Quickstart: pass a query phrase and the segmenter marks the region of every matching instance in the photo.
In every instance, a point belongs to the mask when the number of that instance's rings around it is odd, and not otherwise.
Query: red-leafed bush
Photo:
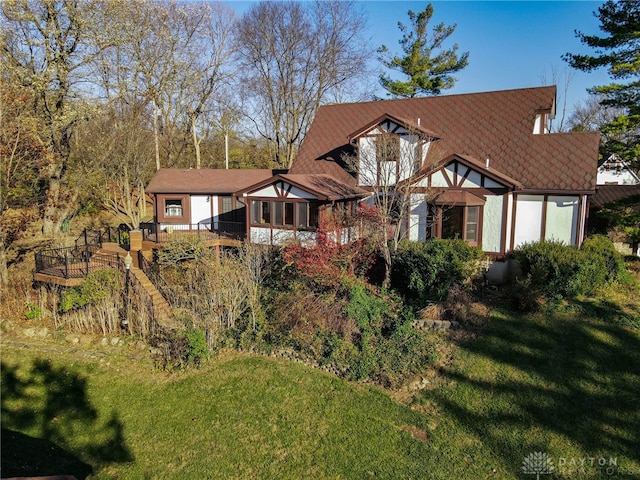
[[[343,277],[364,277],[376,260],[377,253],[373,244],[366,239],[361,239],[346,245],[339,245],[325,234],[321,233],[318,236],[317,245],[304,247],[297,244],[292,244],[284,247],[282,255],[285,262],[294,275],[321,289],[334,288],[342,283]]]

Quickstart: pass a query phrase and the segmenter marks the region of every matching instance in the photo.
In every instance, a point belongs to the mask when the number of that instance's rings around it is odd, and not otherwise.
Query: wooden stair
[[[178,322],[173,319],[171,306],[163,296],[157,289],[143,271],[139,268],[131,266],[131,275],[135,276],[137,281],[147,293],[150,296],[155,319],[160,326],[166,330],[178,330],[182,327]]]

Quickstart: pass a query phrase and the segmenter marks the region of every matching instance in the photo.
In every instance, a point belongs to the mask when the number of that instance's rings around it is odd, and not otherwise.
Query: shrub
[[[579,295],[593,294],[599,289],[608,284],[621,278],[625,270],[623,259],[616,251],[611,241],[602,235],[586,239],[581,250],[556,241],[538,242],[527,244],[514,251],[514,255],[523,273],[523,278],[519,279],[520,285],[525,287],[522,293],[533,292],[539,292],[548,297],[570,298]]]
[[[122,274],[118,271],[114,269],[107,269],[94,272],[87,275],[80,286],[71,288],[63,291],[60,306],[61,311],[65,313],[71,310],[83,307],[88,304],[95,304],[100,300],[107,298],[111,298],[119,294],[121,287]]]
[[[185,332],[185,336],[187,344],[186,353],[186,359],[189,364],[200,365],[201,361],[209,357],[210,356],[210,352],[207,346],[207,342],[205,333],[202,329],[197,329],[192,327]]]
[[[415,330],[408,320],[392,333],[390,337],[382,340],[378,345],[376,351],[377,362],[375,371],[371,375],[373,380],[382,385],[389,388],[396,388],[412,376],[423,370],[427,365],[431,364],[434,356],[433,347],[425,332]]]
[[[406,240],[401,241],[398,249],[393,258],[391,274],[391,286],[402,295],[406,302],[417,309],[424,307],[431,300],[440,300],[446,297],[448,291],[452,285],[461,283],[470,277],[477,268],[478,262],[483,256],[482,251],[477,247],[472,247],[462,240],[448,240],[434,239],[428,242],[414,242]]]
[[[613,243],[607,236],[601,235],[595,235],[588,238],[583,242],[582,251],[591,257],[595,256],[601,258],[605,264],[605,282],[610,283],[620,280],[626,272],[625,262],[623,256],[617,252]]]
[[[42,314],[42,308],[30,302],[27,302],[26,305],[25,319],[28,320],[34,320],[39,318]]]

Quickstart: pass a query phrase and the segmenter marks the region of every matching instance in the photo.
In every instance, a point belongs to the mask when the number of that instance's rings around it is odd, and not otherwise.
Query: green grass
[[[558,464],[564,459],[564,468],[557,470],[558,478],[597,478],[601,471],[595,466],[579,464],[581,458],[612,459],[617,461],[616,475],[609,475],[605,468],[602,478],[640,478],[640,334],[638,330],[594,318],[564,313],[518,316],[511,313],[494,313],[489,326],[480,338],[463,342],[450,365],[442,369],[434,387],[417,398],[415,402],[426,411],[435,412],[440,423],[434,433],[433,444],[445,447],[449,456],[462,464],[467,463],[466,468],[451,469],[432,478],[451,478],[454,474],[466,478],[486,478],[494,469],[498,478],[524,478],[522,459],[532,452],[544,452]],[[439,469],[437,464],[428,462],[429,469]],[[631,477],[622,472],[635,472]]]
[[[158,372],[139,372],[140,365],[132,365],[128,371],[124,362],[118,362],[119,367],[83,363],[69,366],[68,360],[31,360],[28,352],[5,352],[4,378],[17,377],[3,393],[3,428],[20,431],[30,436],[46,440],[73,453],[79,461],[93,466],[97,478],[363,478],[370,476],[395,479],[398,473],[419,478],[423,472],[423,458],[427,451],[427,445],[414,439],[403,427],[420,428],[424,420],[419,414],[399,405],[378,389],[354,385],[303,366],[262,358],[228,354],[209,362],[200,370],[170,377]],[[40,373],[43,369],[54,374],[49,376],[48,389],[55,392],[57,408],[51,408],[51,393],[45,393]],[[64,407],[64,399],[78,398],[73,406]],[[110,447],[120,443],[118,455],[110,454]],[[11,473],[3,465],[3,475]]]
[[[452,353],[428,376],[430,383],[406,406],[396,403],[390,394],[375,387],[349,383],[299,364],[227,352],[208,360],[201,369],[169,375],[155,370],[147,360],[131,360],[124,352],[104,358],[19,347],[4,347],[2,354],[2,476],[33,474],[73,473],[84,479],[93,468],[93,478],[151,479],[155,478],[320,479],[404,478],[421,479],[536,478],[522,471],[524,457],[533,452],[545,452],[557,467],[554,475],[543,475],[539,478],[640,478],[640,329],[613,320],[640,316],[638,301],[630,300],[619,313],[616,304],[585,301],[563,309],[528,316],[495,310],[487,327],[478,337],[461,336],[455,345],[442,339],[444,350]],[[615,459],[617,466],[607,472],[589,464],[591,458]]]

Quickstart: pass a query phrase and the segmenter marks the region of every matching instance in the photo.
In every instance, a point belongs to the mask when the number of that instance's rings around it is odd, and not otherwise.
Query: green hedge
[[[615,249],[612,242],[605,236],[596,236],[586,239],[581,249],[555,241],[538,242],[525,245],[512,252],[522,272],[522,276],[519,280],[526,283],[528,288],[542,293],[548,296],[567,298],[583,295],[593,294],[599,289],[610,283],[621,279],[625,271],[623,258]]]
[[[405,300],[409,304],[417,308],[423,307],[431,300],[441,300],[445,298],[449,289],[452,285],[461,283],[472,275],[483,255],[480,248],[470,246],[462,240],[448,240],[434,239],[427,242],[414,242],[406,240],[401,241],[398,249],[393,257],[391,275],[391,285]]]

